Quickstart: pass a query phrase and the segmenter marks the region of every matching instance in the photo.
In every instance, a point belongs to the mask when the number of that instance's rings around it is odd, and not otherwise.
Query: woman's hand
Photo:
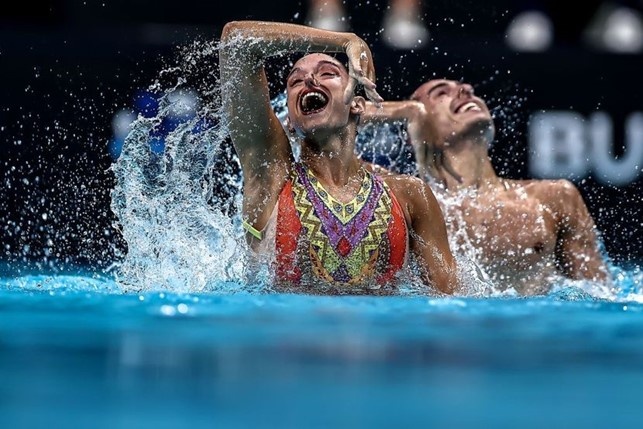
[[[375,78],[375,70],[371,52],[367,44],[358,36],[354,35],[349,42],[345,44],[345,51],[348,57],[348,70],[350,81],[345,91],[344,100],[346,104],[350,103],[353,97],[356,86],[360,84],[364,87],[367,98],[378,106],[382,103],[383,99],[376,91]]]

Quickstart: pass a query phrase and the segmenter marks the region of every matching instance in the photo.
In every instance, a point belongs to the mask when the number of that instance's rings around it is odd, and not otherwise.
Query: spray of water
[[[117,279],[125,288],[138,290],[161,289],[175,291],[200,291],[227,292],[253,288],[246,276],[247,250],[235,216],[231,216],[238,208],[239,182],[237,161],[227,136],[225,124],[222,118],[216,55],[218,47],[215,43],[197,42],[180,53],[178,63],[161,71],[159,79],[149,88],[160,95],[160,107],[153,117],[140,116],[132,125],[119,158],[113,167],[117,183],[112,194],[112,209],[119,219],[122,234],[129,246],[116,271]],[[181,105],[181,91],[189,91],[198,79],[196,105]],[[178,112],[186,112],[185,118],[172,129],[164,130],[163,125],[167,117]],[[164,141],[164,151],[153,150],[153,142],[161,137]],[[210,81],[199,80],[202,74],[209,76]]]
[[[236,214],[239,210],[241,194],[239,165],[228,137],[225,118],[221,110],[221,93],[234,89],[234,85],[222,89],[216,71],[218,44],[210,42],[197,42],[180,52],[178,63],[163,70],[150,89],[160,95],[159,110],[152,116],[140,116],[132,125],[120,157],[113,167],[117,183],[112,195],[112,209],[119,219],[120,228],[129,248],[115,271],[119,282],[127,290],[161,289],[179,292],[210,292],[265,291],[270,289],[270,274],[266,262],[258,261],[259,268],[248,251]],[[414,173],[415,165],[405,128],[400,124],[383,126],[369,125],[361,128],[356,145],[358,153],[362,158],[388,167],[399,172]],[[446,220],[451,226],[450,243],[458,261],[463,295],[480,296],[511,294],[496,287],[480,264],[479,250],[471,243],[463,220],[455,215]],[[583,289],[592,296],[614,299],[613,289],[583,283],[570,285]],[[403,275],[402,294],[426,293],[425,288],[419,288],[411,270]],[[280,94],[273,102],[273,108],[283,123],[287,114],[285,94]],[[436,193],[443,207],[457,206],[462,195]],[[165,129],[165,119],[171,115],[184,118],[170,129]],[[191,90],[197,101],[186,106],[182,94]],[[162,151],[152,149],[160,135],[165,145]],[[297,143],[292,141],[295,157],[298,152]],[[564,288],[569,282],[561,279],[560,284]]]

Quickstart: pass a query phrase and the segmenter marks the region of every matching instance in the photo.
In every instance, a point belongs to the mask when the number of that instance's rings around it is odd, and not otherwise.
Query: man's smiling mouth
[[[458,107],[455,111],[456,114],[471,111],[475,111],[479,112],[483,110],[476,103],[472,102],[468,102]]]

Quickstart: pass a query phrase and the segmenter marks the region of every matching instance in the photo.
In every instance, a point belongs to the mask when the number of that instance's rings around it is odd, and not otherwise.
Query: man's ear
[[[354,96],[353,100],[351,101],[350,110],[351,114],[358,115],[360,115],[364,113],[366,104],[366,100],[361,96]]]

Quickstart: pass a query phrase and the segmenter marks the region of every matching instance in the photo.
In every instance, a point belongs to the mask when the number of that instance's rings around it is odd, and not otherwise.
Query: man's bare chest
[[[500,257],[507,259],[522,259],[526,262],[534,261],[553,254],[555,250],[557,235],[557,229],[555,217],[548,208],[535,198],[509,194],[502,197],[482,197],[465,199],[457,209],[466,228],[468,237],[476,247],[482,250],[482,254],[487,258],[492,259]]]

